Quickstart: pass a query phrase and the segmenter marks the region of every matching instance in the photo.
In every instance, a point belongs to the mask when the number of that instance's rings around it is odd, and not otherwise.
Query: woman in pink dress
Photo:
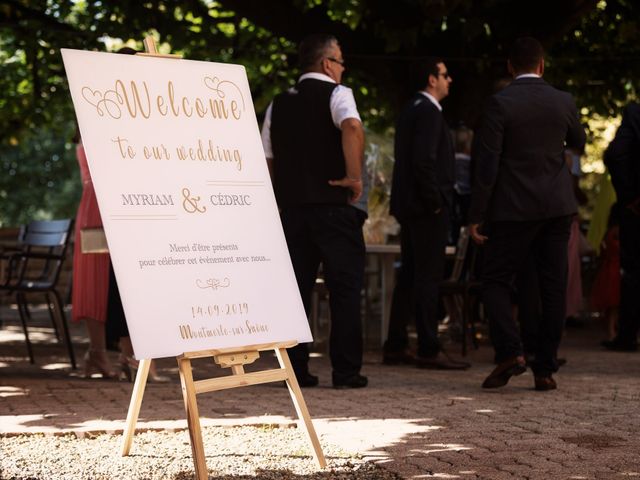
[[[81,174],[83,189],[81,200],[78,208],[75,226],[75,245],[73,263],[72,310],[72,321],[85,321],[90,342],[89,349],[85,355],[85,374],[88,378],[93,373],[100,373],[105,378],[111,378],[115,376],[106,352],[105,330],[109,277],[109,255],[105,253],[82,253],[81,244],[81,229],[102,227],[102,222],[86,157],[82,143],[78,143],[76,152]]]
[[[103,378],[112,378],[120,375],[113,371],[106,352],[106,333],[105,324],[107,320],[108,306],[111,306],[111,325],[116,334],[120,351],[119,370],[130,382],[133,378],[133,373],[137,368],[138,364],[135,358],[125,319],[120,297],[108,254],[102,253],[93,254],[81,252],[80,231],[84,228],[102,227],[102,222],[83,146],[79,143],[77,149],[77,158],[79,163],[83,185],[83,191],[77,215],[75,227],[75,242],[72,297],[73,309],[72,320],[77,321],[84,320],[89,334],[90,346],[85,356],[85,373],[87,377],[96,372],[102,374]],[[148,380],[154,382],[166,382],[170,378],[157,374],[154,362],[151,362]],[[123,47],[116,53],[133,55],[137,51],[128,47]],[[110,272],[112,276],[112,281],[110,286]],[[77,138],[81,139],[78,131]]]
[[[590,302],[593,310],[601,313],[605,317],[610,341],[616,337],[619,313],[621,281],[620,252],[619,225],[620,207],[616,202],[611,208],[607,232],[601,246],[600,255],[600,265],[593,283],[590,296]]]

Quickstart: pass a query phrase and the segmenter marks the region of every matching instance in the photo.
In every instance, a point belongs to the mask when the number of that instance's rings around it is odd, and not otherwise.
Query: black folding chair
[[[19,243],[20,250],[3,254],[2,258],[6,263],[4,282],[0,286],[0,292],[15,294],[28,352],[31,363],[35,363],[32,346],[29,337],[27,324],[31,319],[26,296],[32,293],[44,293],[56,338],[60,341],[58,326],[62,326],[64,337],[72,367],[76,369],[76,363],[63,304],[57,287],[72,235],[73,219],[46,221],[32,221],[26,227]]]
[[[457,321],[461,330],[462,356],[467,354],[467,337],[470,336],[473,345],[477,350],[478,346],[475,331],[475,324],[471,313],[472,297],[479,295],[480,283],[473,276],[476,249],[468,259],[470,236],[467,226],[460,227],[453,268],[449,278],[440,283],[439,290],[446,309],[451,318]]]

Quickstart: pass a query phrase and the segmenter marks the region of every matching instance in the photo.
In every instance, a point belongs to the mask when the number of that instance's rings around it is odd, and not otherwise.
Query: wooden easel
[[[290,341],[221,349],[215,349],[184,353],[177,357],[191,445],[197,480],[207,480],[208,476],[196,396],[201,393],[273,382],[285,381],[295,407],[299,419],[303,422],[316,463],[321,468],[326,467],[326,461],[288,355],[286,349],[296,345],[297,341]],[[152,359],[142,359],[139,363],[122,439],[121,453],[124,457],[129,454]],[[222,368],[231,368],[231,375],[194,381],[192,373],[191,359],[213,357],[214,362]],[[245,373],[244,365],[250,364],[260,357],[260,352],[274,350],[281,368]],[[144,44],[146,52],[139,55],[167,58],[182,58],[178,55],[164,55],[158,53],[153,37],[145,37]]]

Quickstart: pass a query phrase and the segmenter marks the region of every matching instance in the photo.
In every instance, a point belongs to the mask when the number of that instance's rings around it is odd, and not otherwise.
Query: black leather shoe
[[[495,369],[491,373],[485,380],[482,385],[482,388],[498,388],[506,385],[511,377],[522,374],[526,371],[526,367],[525,358],[522,356],[515,356],[497,365]]]
[[[383,364],[388,365],[394,365],[403,364],[410,365],[415,363],[415,357],[407,350],[396,352],[384,352],[383,357]]]
[[[553,390],[557,389],[557,384],[550,374],[549,376],[534,376],[535,390],[540,391],[546,391]]]
[[[622,342],[616,338],[612,340],[605,340],[601,342],[601,346],[608,350],[612,351],[627,352],[634,352],[638,350],[638,343],[633,343]]]
[[[415,360],[416,365],[418,368],[442,370],[464,370],[470,367],[470,363],[451,359],[446,353],[441,351],[437,355],[428,357],[417,356]]]
[[[368,378],[359,374],[355,374],[345,378],[333,378],[333,387],[336,389],[359,388],[367,387],[368,382]]]
[[[296,376],[299,386],[304,388],[307,387],[316,387],[319,383],[319,378],[307,372],[308,373],[297,375]]]

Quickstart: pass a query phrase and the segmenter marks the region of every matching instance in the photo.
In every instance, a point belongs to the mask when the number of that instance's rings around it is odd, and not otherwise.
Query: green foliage
[[[23,132],[20,142],[3,148],[0,163],[0,192],[2,219],[11,219],[13,223],[3,222],[0,226],[15,225],[27,222],[32,219],[50,219],[54,217],[74,217],[80,192],[80,180],[76,165],[74,145],[69,141],[74,131],[47,127]]]
[[[0,78],[0,194],[0,226],[18,225],[34,218],[68,217],[74,216],[81,189],[72,137],[75,131],[75,120],[59,48],[112,51],[126,44],[142,51],[142,38],[149,33],[155,34],[162,46],[192,59],[246,64],[258,111],[266,109],[267,101],[286,83],[291,73],[287,53],[295,52],[295,46],[284,38],[277,37],[211,2],[188,1],[180,2],[133,2],[99,1],[57,2],[52,0],[20,0],[0,5],[0,58],[3,68]],[[250,46],[260,44],[259,50]]]
[[[502,0],[397,0],[391,3],[374,0],[153,0],[128,2],[113,0],[9,0],[0,4],[0,60],[3,66],[0,81],[0,225],[15,225],[37,216],[52,217],[73,216],[80,189],[73,146],[69,142],[76,127],[59,48],[112,51],[125,44],[142,50],[141,38],[152,33],[164,51],[172,50],[189,59],[241,63],[246,66],[259,119],[275,94],[293,84],[300,72],[296,68],[296,44],[305,34],[324,31],[338,35],[348,66],[344,82],[353,88],[365,124],[376,132],[387,132],[405,98],[412,91],[407,85],[411,62],[433,53],[445,58],[454,79],[451,95],[445,102],[445,112],[452,125],[462,121],[472,126],[496,80],[506,75],[505,60],[510,43],[517,37],[528,33],[541,39],[547,49],[549,63],[545,77],[576,95],[579,106],[586,108],[585,117],[618,115],[620,106],[636,96],[640,67],[640,31],[638,24],[640,5],[628,0],[550,0],[524,1]]]
[[[597,7],[584,16],[576,26],[568,30],[559,42],[550,49],[551,53],[549,75],[554,83],[564,86],[572,91],[579,101],[579,105],[586,107],[589,115],[618,116],[626,102],[637,99],[638,81],[640,74],[640,31],[638,23],[638,2],[622,1],[599,1]]]

